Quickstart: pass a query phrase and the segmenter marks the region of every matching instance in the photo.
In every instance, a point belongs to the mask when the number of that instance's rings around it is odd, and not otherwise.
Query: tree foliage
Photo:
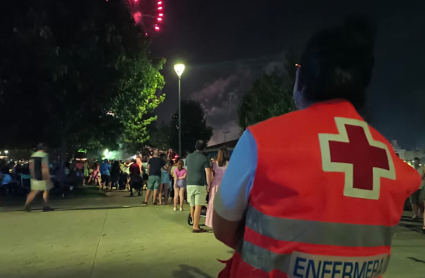
[[[182,154],[186,154],[195,150],[195,144],[197,140],[202,140],[209,141],[213,135],[213,131],[212,127],[207,125],[204,112],[199,102],[192,100],[183,100],[181,104],[181,109],[182,146]],[[173,119],[170,124],[170,140],[169,144],[174,150],[178,150],[178,127],[178,110],[173,117]]]
[[[155,125],[151,125],[149,128],[149,138],[148,145],[157,148],[161,150],[167,150],[171,148],[170,141],[171,129],[171,125],[164,122],[160,122],[162,123],[159,126]]]
[[[272,73],[264,74],[255,80],[251,89],[246,92],[241,101],[239,106],[238,113],[239,125],[244,130],[249,126],[253,125],[273,117],[285,114],[295,110],[294,102],[292,97],[295,78],[295,66],[296,56],[294,52],[288,51],[286,56],[286,60],[284,64],[284,70],[282,71],[275,69]]]
[[[52,146],[66,145],[72,149],[100,147],[116,148],[120,138],[127,142],[142,142],[147,140],[146,126],[156,118],[145,116],[149,112],[156,108],[165,98],[157,92],[164,86],[164,80],[159,72],[165,60],[154,61],[150,56],[148,39],[144,37],[144,32],[134,25],[131,17],[122,2],[118,0],[102,1],[98,0],[90,1],[23,0],[19,2],[12,1],[11,9],[2,12],[0,27],[1,38],[0,65],[0,74],[1,128],[9,130],[9,135],[0,144],[16,147],[30,146],[40,141],[48,142]]]

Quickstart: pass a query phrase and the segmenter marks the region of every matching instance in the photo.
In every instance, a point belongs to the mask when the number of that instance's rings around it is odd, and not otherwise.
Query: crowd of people
[[[100,191],[128,190],[133,197],[136,192],[140,197],[146,191],[142,204],[146,207],[151,197],[153,205],[166,205],[172,200],[174,211],[185,211],[184,204],[189,203],[191,216],[193,220],[193,233],[206,232],[199,225],[202,208],[207,205],[206,225],[212,227],[213,208],[214,198],[219,187],[230,158],[228,150],[224,147],[220,148],[216,157],[211,160],[205,151],[206,141],[199,140],[196,144],[196,150],[184,159],[174,156],[172,152],[162,153],[155,148],[149,156],[138,155],[133,159],[125,161],[104,159],[103,161],[80,160],[76,159],[66,162],[62,165],[54,162],[49,163],[46,147],[42,144],[37,145],[37,151],[33,154],[28,162],[20,163],[6,163],[2,161],[2,172],[0,176],[3,194],[13,194],[18,192],[18,187],[23,189],[22,195],[27,194],[27,199],[24,209],[31,212],[31,204],[38,193],[43,191],[44,206],[42,211],[49,211],[53,210],[48,203],[49,193],[52,189],[64,197],[72,191],[76,196],[80,188],[89,185],[96,185]]]

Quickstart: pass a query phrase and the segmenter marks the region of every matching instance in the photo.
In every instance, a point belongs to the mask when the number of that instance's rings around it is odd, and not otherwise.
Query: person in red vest
[[[220,278],[264,278],[268,277],[279,278],[374,278],[381,277],[386,270],[389,262],[393,232],[400,220],[405,201],[420,185],[421,179],[417,171],[398,158],[391,145],[380,133],[366,123],[359,113],[365,105],[366,89],[370,83],[374,61],[374,28],[368,19],[361,17],[351,17],[340,26],[326,29],[310,39],[302,55],[297,72],[294,90],[294,98],[298,111],[273,118],[248,128],[240,139],[233,153],[214,203],[213,227],[216,238],[235,250],[233,257],[227,261],[224,270],[219,274]]]

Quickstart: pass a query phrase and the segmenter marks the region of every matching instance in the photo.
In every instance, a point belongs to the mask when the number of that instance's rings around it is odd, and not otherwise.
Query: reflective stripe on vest
[[[250,206],[247,213],[246,222],[247,227],[260,234],[276,240],[312,244],[328,245],[348,247],[367,247],[390,246],[393,234],[396,226],[391,227],[379,225],[363,225],[340,223],[334,223],[317,221],[282,218],[274,217],[263,214],[251,206]]]
[[[305,278],[322,277],[346,278],[371,277],[369,278],[379,277],[386,272],[389,262],[389,256],[385,254],[375,256],[363,257],[319,256],[296,252],[289,254],[278,254],[245,241],[243,245],[243,250],[242,259],[250,265],[256,268],[269,273],[275,269],[287,274],[291,278],[301,277]],[[331,276],[326,276],[327,273]]]

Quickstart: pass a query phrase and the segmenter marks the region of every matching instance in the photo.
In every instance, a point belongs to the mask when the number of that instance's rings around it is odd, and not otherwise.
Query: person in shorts
[[[110,188],[111,182],[110,171],[111,173],[111,166],[108,160],[106,158],[103,163],[100,166],[100,171],[102,184],[102,188],[100,189],[109,188]]]
[[[191,214],[193,221],[193,233],[197,233],[206,232],[206,230],[200,228],[199,223],[202,207],[206,203],[207,191],[206,186],[209,187],[211,179],[211,166],[210,162],[208,158],[203,152],[206,147],[206,142],[202,140],[198,140],[195,147],[196,151],[193,153],[188,155],[186,159],[187,173],[186,181],[187,183],[187,197],[191,207]]]
[[[156,148],[154,151],[153,157],[149,160],[147,168],[147,171],[149,175],[148,182],[147,191],[144,202],[142,203],[145,207],[147,204],[148,199],[151,193],[152,190],[153,192],[153,204],[156,205],[156,201],[158,193],[158,190],[161,183],[161,170],[165,165],[165,161],[159,157],[159,152]]]
[[[31,180],[31,191],[28,195],[24,209],[25,211],[30,212],[31,210],[31,203],[36,196],[39,192],[43,191],[44,206],[43,209],[44,212],[53,211],[53,209],[49,207],[48,202],[49,191],[52,187],[52,183],[50,181],[50,176],[48,164],[48,155],[45,150],[47,149],[44,144],[40,143],[37,147],[38,151],[32,154],[29,165],[30,172],[32,177]]]
[[[412,207],[413,215],[412,220],[417,220],[422,214],[422,202],[423,204],[422,194],[421,194],[424,189],[424,182],[423,180],[425,175],[424,171],[424,167],[420,165],[420,160],[418,157],[414,157],[414,167],[418,172],[421,175],[422,181],[421,185],[418,190],[417,190],[410,196],[410,200]]]
[[[176,211],[179,198],[180,196],[180,211],[183,211],[184,196],[186,187],[186,181],[187,171],[184,167],[184,163],[183,160],[179,160],[175,169],[174,167],[173,177],[174,175],[174,211]]]
[[[169,160],[167,160],[166,154],[161,154],[160,158],[165,162],[166,161],[165,165],[166,167],[161,168],[161,182],[159,190],[159,205],[163,204],[162,203],[162,196],[164,196],[164,202],[166,206],[168,203],[168,190],[170,182],[170,171],[171,167]]]

